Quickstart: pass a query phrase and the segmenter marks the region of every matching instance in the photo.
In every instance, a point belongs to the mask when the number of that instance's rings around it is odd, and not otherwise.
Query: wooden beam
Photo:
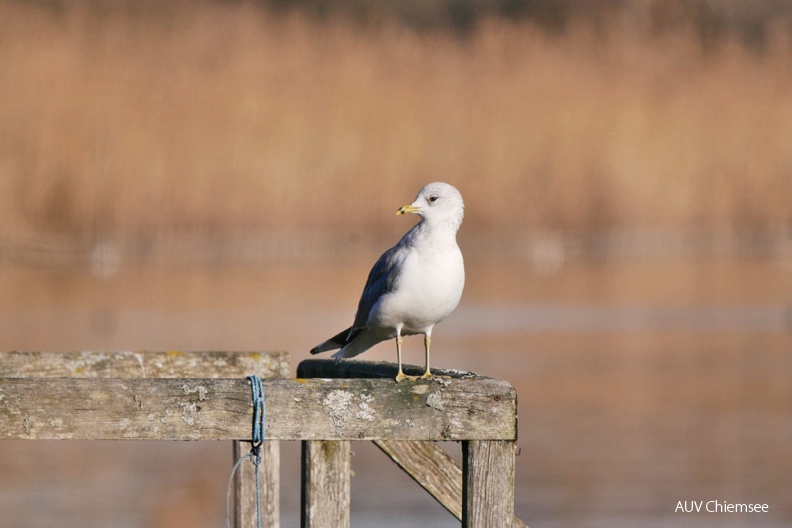
[[[379,448],[456,518],[462,521],[462,499],[463,477],[462,469],[450,455],[436,442],[398,441],[377,440],[373,442]],[[521,520],[515,517],[512,524],[512,528],[527,528],[526,524]]]
[[[458,519],[462,519],[462,470],[452,458],[435,442],[399,441],[378,440],[374,442],[384,453],[421,486],[427,491],[445,508]]]
[[[302,441],[302,484],[301,507],[301,528],[350,528],[350,496],[351,450],[349,441],[313,441]]]
[[[245,377],[254,373],[262,378],[284,378],[290,375],[289,356],[287,352],[230,352],[218,351],[196,352],[170,351],[137,351],[25,352],[0,352],[0,378],[219,378]]]
[[[262,528],[278,528],[280,516],[279,458],[279,442],[271,441],[264,441],[261,447],[261,455],[262,459],[259,469],[261,497]],[[238,469],[234,481],[234,527],[239,528],[256,526],[257,520],[255,481],[255,465],[246,460]],[[250,451],[250,443],[233,441],[233,460],[234,464],[244,454]]]
[[[0,438],[39,439],[149,439],[172,440],[237,440],[250,438],[251,433],[252,408],[249,382],[244,379],[34,379],[0,378]],[[427,440],[516,439],[516,395],[512,385],[492,379],[448,380],[444,379],[397,383],[382,379],[332,380],[323,379],[300,380],[271,379],[263,381],[267,412],[265,438],[272,440]]]
[[[463,472],[462,521],[463,528],[511,528],[514,520],[514,485],[515,457],[513,441],[464,441],[463,446]]]

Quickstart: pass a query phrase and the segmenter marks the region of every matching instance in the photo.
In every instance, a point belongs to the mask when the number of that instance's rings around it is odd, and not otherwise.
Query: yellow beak
[[[398,209],[396,214],[399,215],[403,215],[409,213],[414,213],[420,210],[420,207],[415,206],[411,205],[405,205]]]

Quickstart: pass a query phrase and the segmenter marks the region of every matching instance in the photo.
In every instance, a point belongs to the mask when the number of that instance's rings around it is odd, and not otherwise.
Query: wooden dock
[[[516,392],[507,382],[456,371],[437,372],[446,376],[415,382],[394,383],[395,365],[364,362],[305,361],[299,366],[297,379],[290,379],[287,353],[193,352],[108,352],[40,353],[9,352],[0,354],[0,439],[233,440],[235,457],[247,450],[243,441],[251,436],[252,411],[250,383],[244,377],[254,373],[263,379],[267,416],[262,468],[264,525],[271,528],[279,526],[278,440],[302,440],[302,527],[349,527],[350,441],[371,440],[467,527],[486,528],[526,526],[514,517],[514,443],[517,435]],[[244,464],[236,483],[236,527],[255,525],[252,464]],[[461,468],[434,442],[443,440],[460,441],[463,449],[463,464]]]

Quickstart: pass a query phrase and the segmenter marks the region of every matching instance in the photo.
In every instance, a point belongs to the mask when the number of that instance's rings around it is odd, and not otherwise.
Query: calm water
[[[792,519],[792,262],[782,260],[589,262],[568,264],[549,272],[518,262],[492,262],[473,259],[468,263],[468,285],[460,309],[434,331],[433,348],[435,366],[471,370],[511,381],[518,390],[520,410],[516,505],[518,515],[532,527],[665,526],[789,526]],[[291,266],[286,264],[192,269],[164,266],[96,273],[80,270],[0,268],[0,350],[159,349],[290,350],[295,368],[311,347],[350,322],[369,264],[338,261]],[[225,483],[230,465],[230,446],[220,443],[4,442],[0,443],[0,526],[222,527]],[[353,446],[353,527],[459,526],[370,444],[362,443]],[[285,444],[282,463],[284,527],[297,525],[299,452],[297,444]],[[767,514],[674,514],[677,501],[766,502]],[[374,360],[394,360],[393,344],[387,342],[362,357]],[[407,361],[422,362],[422,339],[407,339]]]

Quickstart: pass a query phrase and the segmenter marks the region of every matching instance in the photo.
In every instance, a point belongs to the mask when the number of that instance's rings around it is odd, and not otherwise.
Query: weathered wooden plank
[[[261,447],[261,453],[262,461],[259,467],[259,474],[261,494],[262,522],[262,528],[277,528],[279,524],[280,513],[279,504],[279,442],[273,441],[264,441]],[[255,481],[255,466],[251,463],[246,461],[239,468],[235,476],[234,487],[235,504],[234,525],[237,528],[256,526],[257,519]],[[234,441],[233,457],[235,462],[244,454],[250,451],[250,443]]]
[[[154,439],[177,440],[229,440],[250,438],[252,409],[249,381],[243,379],[30,379],[0,378],[0,438],[55,439]],[[277,440],[415,440],[516,439],[516,397],[513,387],[505,382],[488,379],[453,380],[441,379],[402,383],[379,379],[331,380],[323,379],[299,380],[272,379],[263,381],[267,410],[265,438]]]
[[[515,457],[513,441],[464,441],[463,446],[463,468],[462,523],[463,528],[511,528],[514,518],[514,485]]]
[[[220,378],[244,377],[253,373],[262,378],[289,377],[289,356],[287,352],[232,352],[216,351],[194,352],[170,351],[130,351],[34,352],[13,351],[0,353],[0,378]]]
[[[301,528],[350,528],[350,494],[351,450],[349,441],[314,441],[302,441],[302,484],[301,507]]]
[[[458,519],[462,521],[462,499],[463,475],[462,468],[435,442],[397,441],[378,440],[373,442],[392,460],[453,515]],[[515,517],[511,528],[527,528],[526,524],[521,520]]]

